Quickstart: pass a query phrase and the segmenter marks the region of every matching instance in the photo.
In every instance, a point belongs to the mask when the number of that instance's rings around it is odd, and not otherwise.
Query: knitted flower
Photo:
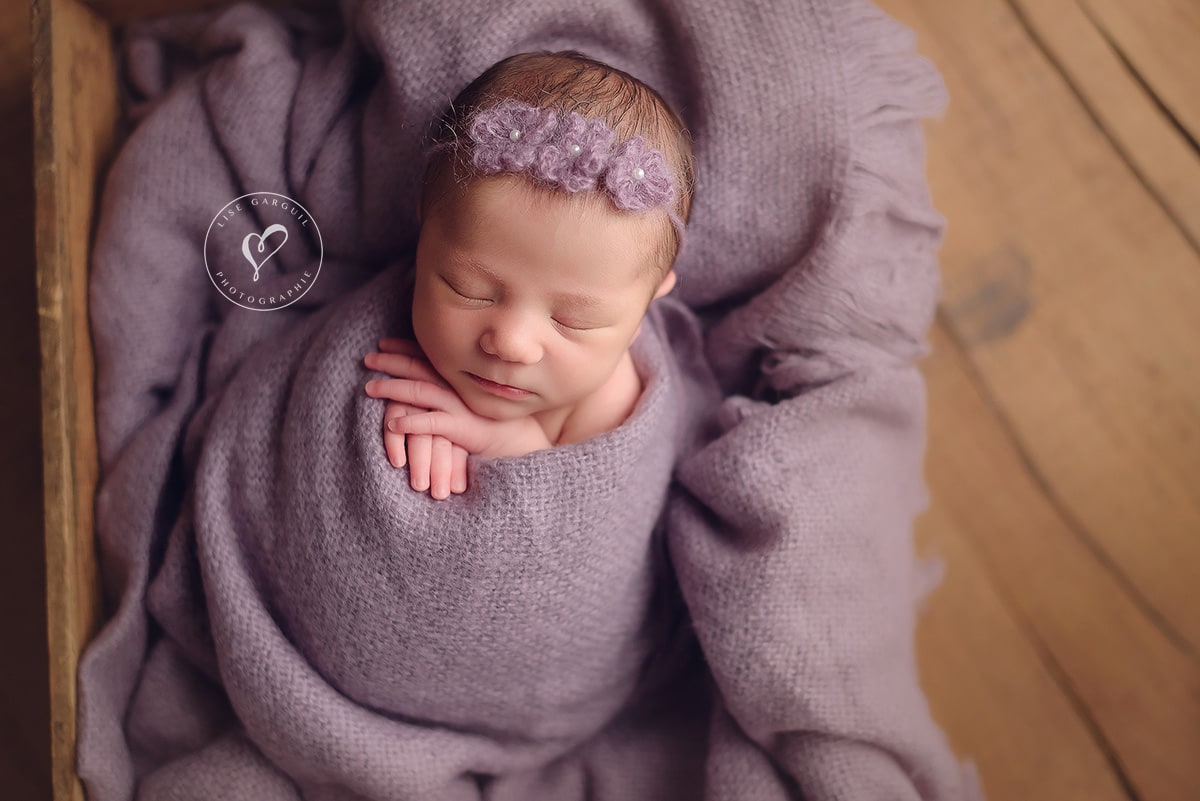
[[[534,170],[535,176],[544,181],[558,185],[570,193],[595,189],[599,177],[604,170],[616,135],[602,120],[588,119],[576,112],[571,112],[560,124],[552,137],[538,148]]]
[[[526,171],[533,163],[538,149],[556,130],[557,116],[553,110],[529,106],[512,101],[506,101],[496,106],[478,112],[470,124],[469,134],[475,145],[472,158],[474,166],[486,175],[506,171]]]
[[[610,161],[603,178],[604,184],[618,207],[630,211],[638,212],[657,207],[669,206],[673,203],[674,191],[672,177],[663,155],[656,150],[647,148],[645,141],[639,136],[635,136],[620,145]]]
[[[557,186],[568,192],[602,190],[610,195],[615,206],[627,211],[640,212],[660,208],[666,211],[677,228],[682,229],[683,224],[673,212],[675,196],[673,176],[662,153],[647,146],[645,140],[637,135],[613,148],[617,135],[605,122],[572,112],[560,120],[555,111],[507,99],[496,106],[475,113],[469,122],[467,134],[472,143],[472,163],[481,174],[488,175],[504,172],[526,173],[533,181]]]

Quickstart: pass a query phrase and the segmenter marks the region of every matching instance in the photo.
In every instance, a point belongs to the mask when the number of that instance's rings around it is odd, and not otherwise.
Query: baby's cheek
[[[591,385],[591,392],[596,391],[608,384],[613,378],[627,351],[624,340],[618,337],[614,337],[605,341],[601,346],[593,348],[591,353],[582,362],[582,366],[586,368],[585,375],[581,376],[580,380]]]
[[[462,371],[471,369],[465,357],[461,343],[444,341],[435,336],[431,338],[428,349],[425,349],[426,357],[439,375],[451,383],[461,396],[468,380]]]
[[[439,362],[444,360],[441,351],[442,339],[439,335],[440,326],[435,313],[425,309],[413,309],[413,328],[414,336],[426,358],[437,368]]]

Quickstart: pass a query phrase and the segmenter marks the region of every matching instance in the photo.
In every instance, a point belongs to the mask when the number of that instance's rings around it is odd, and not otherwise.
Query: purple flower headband
[[[673,176],[662,153],[647,146],[642,137],[635,136],[615,146],[616,134],[603,120],[586,118],[575,111],[562,118],[553,110],[508,100],[495,106],[476,112],[468,125],[468,133],[473,145],[472,163],[481,174],[490,175],[506,172],[526,173],[539,183],[556,186],[568,192],[604,191],[617,208],[632,212],[644,212],[659,209],[666,211],[682,243],[683,223],[674,210],[676,199]]]

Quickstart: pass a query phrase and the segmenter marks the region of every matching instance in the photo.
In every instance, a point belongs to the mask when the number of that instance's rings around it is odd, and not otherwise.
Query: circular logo
[[[316,281],[323,261],[323,241],[318,227],[306,209],[292,198],[274,192],[252,192],[232,200],[217,213],[210,224],[204,241],[204,261],[211,281],[223,297],[240,307],[255,311],[269,311],[286,307],[303,297]]]

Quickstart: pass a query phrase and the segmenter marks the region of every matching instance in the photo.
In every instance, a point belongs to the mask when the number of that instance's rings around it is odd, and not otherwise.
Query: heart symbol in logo
[[[253,279],[256,283],[259,279],[259,272],[262,266],[283,247],[288,238],[287,228],[280,224],[273,224],[267,228],[260,234],[252,232],[243,239],[242,248],[243,255],[254,269]],[[259,261],[254,258],[251,248],[251,239],[257,239],[257,251],[260,255],[266,251],[266,239],[276,233],[283,233],[283,239],[274,249]]]

